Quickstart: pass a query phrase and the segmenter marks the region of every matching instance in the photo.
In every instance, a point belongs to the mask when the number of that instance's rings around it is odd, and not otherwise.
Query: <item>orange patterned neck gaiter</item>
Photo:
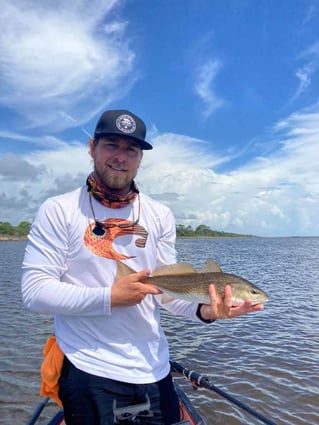
[[[97,182],[94,175],[93,171],[87,178],[86,183],[88,187],[88,192],[93,195],[94,198],[103,205],[107,207],[116,209],[118,208],[122,208],[126,206],[134,201],[139,192],[139,191],[134,181],[132,182],[131,191],[127,195],[123,196],[115,196],[104,189],[104,187]]]

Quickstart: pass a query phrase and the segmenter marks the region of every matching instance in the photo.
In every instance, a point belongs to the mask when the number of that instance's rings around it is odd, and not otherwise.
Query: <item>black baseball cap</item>
[[[141,149],[146,150],[150,150],[154,147],[145,140],[146,132],[146,128],[145,124],[142,119],[141,119],[134,114],[127,110],[108,110],[103,113],[98,122],[95,129],[94,134],[94,138],[98,138],[110,134],[118,134],[132,138],[140,145]]]

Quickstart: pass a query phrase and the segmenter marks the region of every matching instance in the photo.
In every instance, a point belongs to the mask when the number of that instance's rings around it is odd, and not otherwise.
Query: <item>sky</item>
[[[155,148],[151,151],[146,151],[136,181],[140,190],[170,207],[179,225],[196,227],[203,224],[215,230],[271,237],[300,236],[319,236],[319,0],[73,0],[18,0],[1,4],[0,28],[0,221],[16,225],[23,221],[32,221],[41,203],[48,197],[70,191],[83,184],[93,165],[88,152],[88,140],[100,115],[107,109],[127,109],[143,119],[147,127],[147,139]]]

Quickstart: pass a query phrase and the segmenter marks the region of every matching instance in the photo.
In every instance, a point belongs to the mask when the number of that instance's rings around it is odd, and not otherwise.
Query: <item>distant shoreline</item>
[[[4,235],[0,235],[0,242],[3,241],[22,241],[27,240],[27,236],[18,236]]]
[[[269,236],[241,235],[231,236],[227,235],[223,236],[209,236],[197,235],[199,236],[193,235],[195,236],[177,236],[176,239],[232,239],[237,239],[241,238],[250,239],[272,239],[295,238],[319,238],[319,236]],[[27,236],[18,236],[4,235],[0,235],[0,242],[17,241],[27,241]]]
[[[247,235],[233,234],[233,235],[225,233],[224,235],[210,235],[204,236],[206,235],[178,235],[177,234],[176,239],[208,239],[227,238],[259,238],[259,236],[251,235]],[[0,242],[3,241],[22,241],[27,240],[27,235],[23,236],[9,235],[0,234]]]
[[[238,238],[261,238],[258,236],[250,236],[242,235],[230,236],[231,235],[220,236],[222,235],[214,236],[194,235],[192,236],[177,236],[176,239],[215,239],[224,238],[222,239],[229,238],[235,239]],[[4,235],[0,235],[0,242],[3,241],[25,241],[27,240],[27,236],[18,236]]]

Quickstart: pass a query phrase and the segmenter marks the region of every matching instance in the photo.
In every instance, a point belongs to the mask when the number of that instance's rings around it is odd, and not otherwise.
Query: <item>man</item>
[[[94,171],[88,176],[86,185],[72,192],[46,200],[39,210],[30,232],[23,265],[22,292],[24,304],[33,311],[54,315],[57,343],[65,357],[59,381],[59,396],[62,401],[67,425],[93,425],[112,424],[118,408],[126,407],[129,414],[130,406],[150,402],[147,424],[171,424],[179,422],[179,407],[170,372],[168,344],[160,324],[160,307],[195,320],[209,322],[262,309],[261,305],[251,306],[249,300],[237,307],[231,307],[231,288],[226,286],[224,299],[217,295],[214,286],[210,287],[211,305],[200,305],[179,300],[161,304],[161,293],[156,287],[142,282],[157,267],[176,262],[175,247],[175,223],[171,210],[140,192],[134,181],[145,151],[153,148],[145,139],[146,127],[140,118],[127,110],[111,110],[103,113],[97,124],[90,146],[90,154],[94,163]],[[137,272],[117,279],[117,265],[121,261]]]

